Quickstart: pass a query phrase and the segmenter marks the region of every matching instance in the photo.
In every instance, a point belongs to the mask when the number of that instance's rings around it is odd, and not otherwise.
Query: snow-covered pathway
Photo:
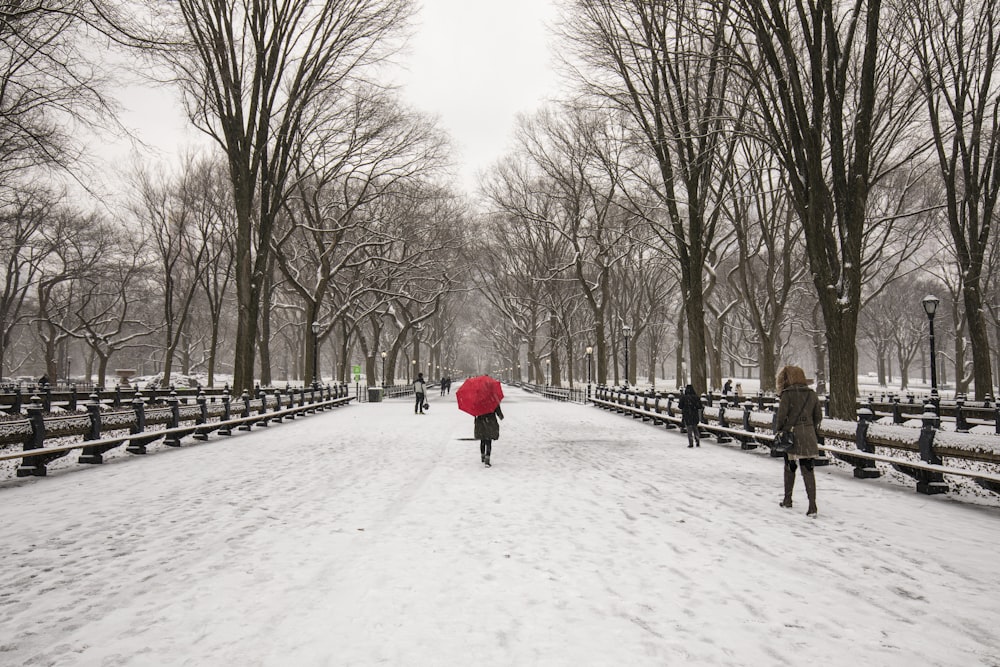
[[[699,449],[687,449],[682,436],[589,407],[551,402],[510,389],[491,470],[481,466],[470,417],[454,408],[454,398],[432,397],[429,415],[415,416],[406,400],[351,406],[272,428],[51,476],[0,483],[3,518],[0,540],[0,665],[805,665],[1000,665],[1000,589],[996,575],[1000,510],[917,494],[881,481],[856,481],[843,469],[818,469],[820,517],[806,519],[800,479],[795,510],[779,509],[781,466],[765,455],[707,442]]]

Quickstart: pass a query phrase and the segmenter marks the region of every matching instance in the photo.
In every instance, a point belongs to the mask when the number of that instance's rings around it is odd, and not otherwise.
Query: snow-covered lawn
[[[887,480],[854,480],[848,468],[818,468],[820,518],[807,520],[800,479],[792,511],[778,508],[782,470],[768,455],[705,441],[701,449],[688,450],[684,436],[590,407],[548,401],[511,389],[490,470],[481,465],[470,418],[447,399],[432,394],[429,415],[415,416],[407,399],[352,406],[235,436],[84,468],[54,470],[49,478],[0,482],[3,524],[0,542],[0,664],[7,665],[846,665],[999,665],[1000,587],[996,574],[1000,508],[923,495]]]

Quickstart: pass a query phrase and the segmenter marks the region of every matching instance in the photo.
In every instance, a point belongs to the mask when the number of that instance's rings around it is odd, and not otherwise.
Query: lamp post
[[[931,381],[931,393],[932,399],[936,404],[938,399],[937,378],[936,359],[934,329],[934,318],[939,301],[939,299],[933,295],[927,295],[922,300],[922,305],[928,317],[929,326],[930,359]]]
[[[382,366],[382,386],[384,387],[386,386],[385,365],[387,354],[385,351],[381,352]]]
[[[314,321],[311,326],[311,328],[313,335],[313,346],[314,358],[312,379],[313,388],[318,387],[318,368],[319,364],[318,351],[318,337],[320,329],[320,325],[318,321]]]
[[[546,386],[548,386],[550,382],[551,374],[551,359],[547,357],[546,362],[546,375],[545,382]]]
[[[410,382],[414,382],[416,375],[416,361],[415,359],[411,361],[411,369]]]
[[[625,369],[625,374],[624,383],[626,387],[629,386],[630,373],[629,358],[629,337],[632,331],[632,327],[626,323],[622,328],[624,336],[625,352],[624,351]]]

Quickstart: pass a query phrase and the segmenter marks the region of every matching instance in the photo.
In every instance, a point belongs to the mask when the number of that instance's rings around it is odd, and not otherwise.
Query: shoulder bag
[[[795,418],[791,423],[791,427],[782,430],[775,434],[772,446],[773,450],[780,453],[786,453],[795,447],[796,441],[794,432],[794,428],[808,403],[809,395],[807,397]]]

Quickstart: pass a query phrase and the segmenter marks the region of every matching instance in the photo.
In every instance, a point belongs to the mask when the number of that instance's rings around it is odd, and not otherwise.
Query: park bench
[[[935,442],[940,421],[931,404],[926,404],[919,429],[909,426],[874,424],[875,414],[866,408],[860,409],[857,423],[826,419],[818,430],[821,452],[853,465],[856,478],[874,478],[882,474],[873,463],[885,463],[916,480],[917,491],[926,494],[944,493],[950,489],[943,475],[953,475],[969,478],[985,489],[1000,494],[1000,475],[984,470],[943,465],[943,457],[981,464],[1000,465],[1000,440],[989,434],[949,433],[946,442]],[[742,449],[753,449],[759,445],[770,446],[773,442],[773,412],[763,413],[753,412],[753,402],[747,401],[742,405],[741,428],[731,426],[727,417],[727,406],[724,402],[716,408],[703,410],[703,423],[698,427],[721,443],[739,440]],[[627,393],[600,388],[591,402],[597,407],[672,428],[681,426],[680,412],[672,395],[666,397]],[[876,446],[920,455],[920,460],[876,453]],[[827,444],[826,439],[839,443],[854,441],[856,448]],[[820,466],[830,462],[825,456],[815,460]],[[779,453],[770,450],[773,457],[782,457]]]
[[[170,399],[167,406],[149,408],[140,393],[132,400],[132,411],[105,412],[96,398],[87,404],[87,413],[53,417],[45,417],[40,400],[33,396],[27,419],[0,423],[0,446],[22,445],[20,451],[0,451],[0,461],[23,459],[16,476],[46,476],[48,464],[76,449],[82,450],[78,463],[101,464],[105,452],[127,443],[126,451],[133,454],[145,454],[147,445],[162,438],[167,446],[180,447],[182,438],[190,436],[198,440],[206,440],[211,432],[230,436],[233,428],[248,430],[255,426],[265,427],[272,423],[347,404],[355,398],[349,395],[346,385],[307,388],[285,394],[276,388],[269,396],[267,391],[259,390],[257,397],[252,399],[245,393],[234,403],[227,394],[220,403],[209,404],[204,395],[199,396],[196,404],[182,406],[177,396]],[[46,445],[46,440],[83,435],[82,441]],[[127,434],[107,436],[105,432],[129,430]],[[146,430],[150,425],[164,425],[160,430]]]

